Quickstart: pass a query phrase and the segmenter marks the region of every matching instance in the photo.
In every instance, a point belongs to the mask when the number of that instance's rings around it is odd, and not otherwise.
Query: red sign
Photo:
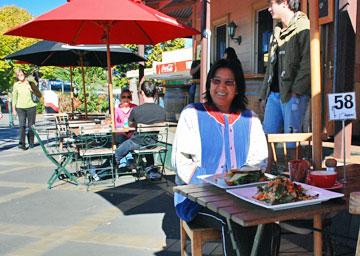
[[[156,67],[156,74],[172,73],[177,72],[190,70],[191,62],[191,60],[187,61],[183,61],[179,62],[167,63],[158,64]]]

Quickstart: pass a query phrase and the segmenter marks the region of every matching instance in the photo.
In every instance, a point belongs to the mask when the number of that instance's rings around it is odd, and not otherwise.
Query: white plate
[[[227,190],[227,192],[239,198],[254,204],[273,210],[280,210],[298,207],[321,203],[321,202],[336,198],[340,198],[344,196],[344,194],[334,192],[323,189],[317,187],[297,182],[296,183],[301,185],[306,191],[306,194],[310,195],[314,195],[319,194],[318,198],[314,199],[294,202],[274,205],[271,205],[265,202],[254,199],[253,196],[258,192],[257,186],[247,187],[243,188],[231,189]]]
[[[204,175],[196,176],[200,179],[206,182],[207,183],[209,183],[223,189],[232,189],[236,188],[245,187],[266,183],[266,181],[264,182],[259,182],[251,183],[236,185],[231,186],[227,185],[222,176],[222,174],[215,174],[211,175]],[[265,173],[265,176],[269,178],[270,179],[276,177],[273,175]]]

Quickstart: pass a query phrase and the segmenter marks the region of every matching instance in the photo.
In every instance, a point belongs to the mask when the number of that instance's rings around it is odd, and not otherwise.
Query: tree
[[[1,60],[2,58],[11,53],[21,49],[30,45],[36,42],[38,40],[27,38],[17,37],[11,36],[7,36],[3,35],[6,31],[31,19],[32,17],[30,13],[23,9],[13,6],[6,6],[0,8],[0,92],[5,91],[10,89],[13,83],[14,79],[14,75],[13,70],[14,66],[22,66],[25,70],[29,70],[32,67],[21,65],[14,65],[13,62],[5,61]]]
[[[162,53],[165,51],[170,51],[172,50],[184,48],[185,44],[185,40],[181,38],[172,40],[157,44],[153,46],[146,46],[145,49],[145,55],[147,59],[146,65],[147,69],[148,67],[152,67],[152,65],[154,61],[161,61]]]

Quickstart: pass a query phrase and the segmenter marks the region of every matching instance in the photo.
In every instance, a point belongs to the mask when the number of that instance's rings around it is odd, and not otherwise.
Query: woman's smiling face
[[[226,113],[230,113],[230,107],[237,93],[236,86],[235,77],[231,69],[227,68],[219,68],[216,72],[214,77],[211,79],[210,90],[210,95],[214,104],[221,112]]]

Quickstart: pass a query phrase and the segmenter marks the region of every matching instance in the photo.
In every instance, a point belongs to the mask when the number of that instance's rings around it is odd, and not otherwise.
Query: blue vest
[[[201,160],[202,166],[197,168],[189,184],[199,184],[203,182],[196,177],[200,175],[214,174],[220,163],[221,156],[225,150],[225,164],[222,171],[229,171],[233,165],[235,168],[239,168],[246,163],[249,147],[252,112],[248,110],[243,111],[237,119],[232,119],[230,124],[227,115],[212,115],[202,103],[196,103],[188,106],[197,110],[199,130],[201,145]],[[187,222],[192,220],[201,209],[201,206],[196,203],[177,193],[175,193],[174,198],[176,212],[179,217]],[[230,141],[233,141],[235,149],[236,166],[235,167],[230,155]],[[179,186],[184,184],[177,175],[176,181]]]

